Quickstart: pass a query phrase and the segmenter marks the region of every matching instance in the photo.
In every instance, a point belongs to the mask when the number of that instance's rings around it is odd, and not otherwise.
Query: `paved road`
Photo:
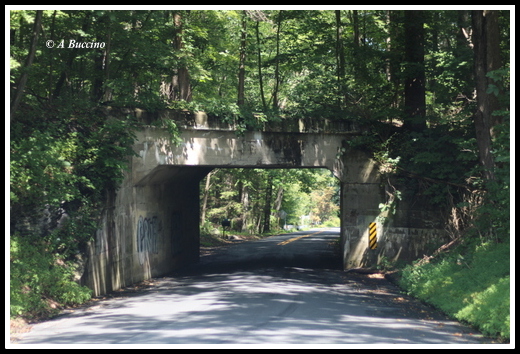
[[[20,346],[24,344],[73,344],[77,345],[100,344],[211,344],[268,345],[272,346],[306,344],[305,348],[334,344],[482,344],[483,339],[470,330],[400,293],[397,288],[380,277],[344,273],[338,267],[339,263],[329,261],[335,257],[333,244],[338,235],[338,229],[325,229],[272,237],[256,242],[246,242],[227,247],[213,255],[202,257],[200,264],[175,275],[154,280],[154,284],[138,291],[123,291],[114,297],[33,326],[31,331],[22,335],[18,342]]]

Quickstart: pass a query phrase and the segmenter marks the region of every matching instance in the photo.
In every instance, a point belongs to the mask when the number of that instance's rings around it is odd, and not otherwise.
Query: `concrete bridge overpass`
[[[414,201],[403,201],[399,204],[397,215],[385,224],[381,223],[379,204],[386,202],[378,164],[361,151],[349,148],[348,141],[362,132],[347,121],[300,119],[277,123],[259,130],[238,134],[235,127],[201,113],[192,114],[166,111],[154,116],[139,110],[108,110],[107,115],[131,114],[146,122],[156,119],[173,119],[181,129],[180,144],[173,144],[167,129],[149,126],[138,132],[134,150],[138,156],[133,157],[121,187],[108,198],[102,221],[95,238],[89,248],[89,255],[83,282],[99,295],[142,280],[166,274],[183,265],[197,261],[199,256],[199,183],[213,168],[328,168],[339,179],[341,187],[341,246],[344,268],[375,266],[382,259],[413,259],[423,254],[425,248],[440,242],[443,233],[427,225],[435,217],[425,210],[410,208]],[[377,247],[369,242],[375,231]]]

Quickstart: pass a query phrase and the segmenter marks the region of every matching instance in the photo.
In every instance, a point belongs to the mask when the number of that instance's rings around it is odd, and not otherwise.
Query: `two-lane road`
[[[283,267],[296,266],[314,268],[329,268],[340,269],[341,261],[339,253],[333,251],[337,250],[339,237],[339,228],[323,228],[296,232],[288,234],[272,236],[255,242],[246,242],[224,248],[214,255],[203,257],[196,268],[200,269],[228,266],[234,269],[273,266]]]
[[[334,243],[338,236],[337,229],[324,229],[271,237],[259,241],[242,243],[223,248],[214,255],[202,257],[199,265],[169,277],[157,279],[152,287],[136,292],[121,292],[117,297],[97,302],[92,306],[78,309],[53,320],[34,325],[31,331],[22,335],[18,344],[66,344],[70,345],[109,344],[191,344],[221,344],[256,345],[305,344],[305,348],[321,348],[330,344],[477,344],[484,341],[468,329],[402,294],[384,279],[366,278],[341,271],[338,267]]]

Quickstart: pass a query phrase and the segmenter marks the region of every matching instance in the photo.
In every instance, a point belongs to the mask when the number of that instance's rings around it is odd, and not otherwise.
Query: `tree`
[[[269,233],[271,228],[270,223],[271,210],[272,204],[271,206],[273,187],[273,174],[270,172],[268,172],[265,190],[265,202],[263,208],[263,224],[262,233]]]
[[[336,46],[337,68],[337,76],[339,93],[338,96],[340,100],[339,103],[339,107],[346,105],[347,99],[344,85],[346,72],[345,69],[345,55],[343,43],[343,28],[341,18],[341,10],[335,10],[336,22]],[[357,17],[357,14],[353,15]]]
[[[192,94],[190,82],[190,77],[186,61],[186,55],[184,52],[185,45],[183,36],[184,28],[184,24],[182,15],[180,11],[172,11],[171,15],[174,27],[173,36],[171,40],[172,45],[177,61],[177,66],[174,72],[171,76],[171,81],[167,83],[165,93],[168,99],[174,101],[180,101],[180,100],[188,102],[192,100]]]
[[[241,14],[241,24],[242,22],[240,45],[239,63],[238,78],[238,98],[237,102],[238,106],[243,106],[245,103],[245,72],[246,60],[247,38],[247,16],[244,10]]]
[[[30,50],[25,63],[24,70],[19,80],[15,94],[11,104],[11,108],[10,121],[13,121],[13,116],[17,109],[19,105],[27,82],[28,76],[28,72],[34,60],[39,35],[41,28],[43,10],[37,10],[34,25]]]
[[[233,220],[233,228],[237,231],[248,231],[252,233],[261,233],[273,231],[279,228],[279,214],[282,209],[286,212],[291,223],[300,223],[299,216],[314,214],[317,221],[323,221],[336,216],[339,202],[337,198],[338,186],[337,181],[328,171],[311,169],[219,169],[211,172],[201,184],[201,216],[204,215],[203,223],[209,222],[218,226],[221,220],[225,218]]]
[[[267,109],[267,105],[264,90],[264,81],[262,71],[262,56],[261,51],[262,45],[261,47],[260,32],[260,21],[257,21],[256,24],[255,29],[257,45],[257,61],[258,75],[260,94],[262,105],[263,110],[266,111]]]
[[[424,13],[420,10],[410,10],[405,12],[404,23],[405,47],[405,64],[406,62],[404,100],[405,110],[404,127],[414,131],[423,131],[426,127],[425,112],[426,114],[425,89],[424,49]]]
[[[472,12],[473,30],[473,37],[472,41],[474,46],[475,60],[474,62],[476,83],[477,110],[475,113],[474,119],[480,162],[484,169],[484,174],[487,179],[494,179],[494,159],[491,151],[492,147],[491,139],[493,134],[494,126],[499,122],[498,117],[492,114],[499,109],[497,96],[493,93],[488,91],[489,86],[494,84],[493,78],[487,77],[489,73],[498,69],[501,67],[500,52],[499,43],[500,43],[498,23],[498,11],[484,11],[476,10]]]

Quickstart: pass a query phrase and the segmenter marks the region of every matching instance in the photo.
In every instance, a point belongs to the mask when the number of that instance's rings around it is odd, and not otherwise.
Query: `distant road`
[[[149,344],[172,345],[267,345],[271,347],[306,344],[303,348],[325,348],[324,345],[421,344],[477,344],[485,341],[472,330],[448,319],[441,314],[400,293],[397,288],[378,275],[370,276],[342,272],[334,244],[339,236],[339,229],[317,229],[270,237],[259,241],[245,242],[223,248],[213,255],[202,257],[198,265],[168,277],[155,279],[153,285],[137,291],[128,290],[116,293],[115,297],[96,302],[91,306],[72,311],[53,320],[34,325],[31,332],[23,334],[15,347],[27,344],[64,344],[84,347],[88,345],[131,344],[131,348],[153,348]]]
[[[342,262],[337,248],[340,232],[340,228],[321,228],[268,237],[254,242],[245,242],[223,248],[213,255],[203,257],[196,268],[231,266],[233,269],[272,266],[302,266],[314,268],[322,268],[341,269]]]

